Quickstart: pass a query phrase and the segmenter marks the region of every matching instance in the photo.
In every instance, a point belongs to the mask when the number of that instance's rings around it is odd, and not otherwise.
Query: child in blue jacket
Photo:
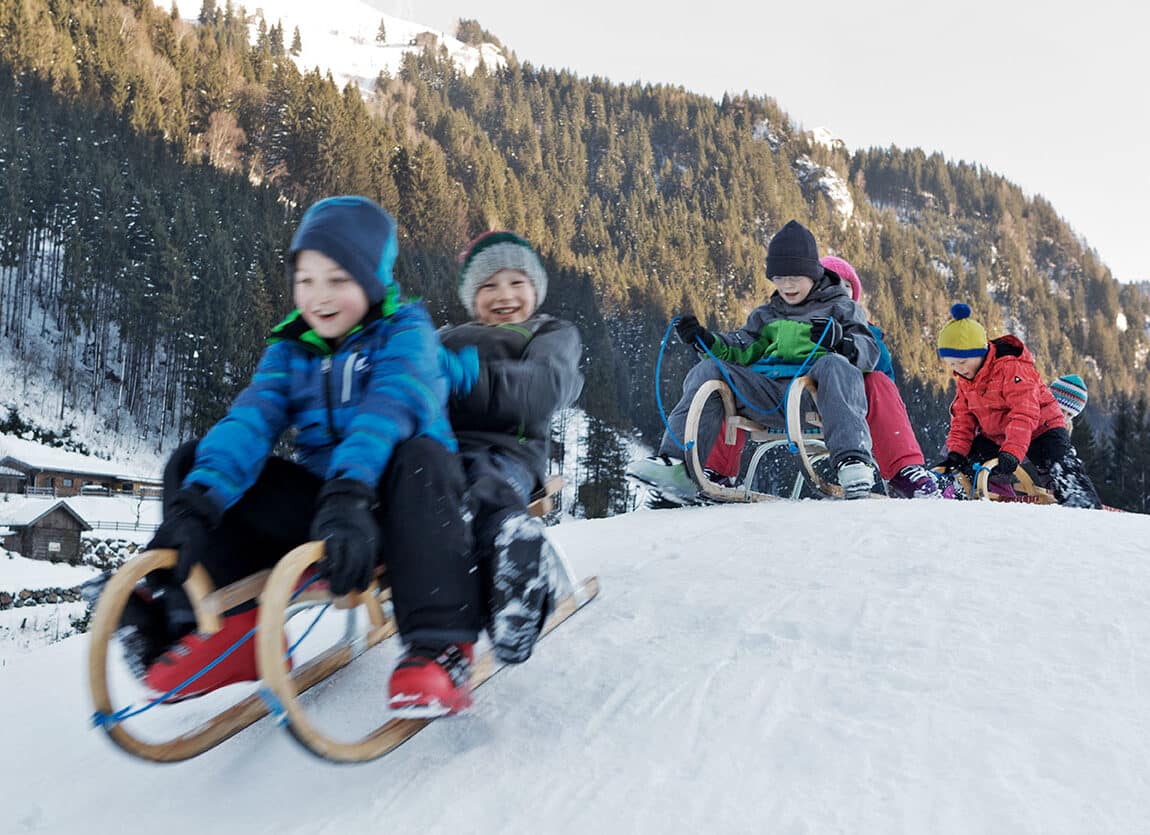
[[[423,307],[401,301],[391,272],[398,248],[393,217],[367,198],[346,196],[323,199],[305,213],[291,243],[287,261],[296,309],[275,328],[250,384],[201,440],[184,445],[174,454],[165,471],[164,520],[150,545],[180,551],[175,576],[158,597],[165,617],[128,611],[123,632],[129,658],[148,686],[162,693],[202,668],[256,624],[256,608],[229,614],[220,633],[206,637],[189,631],[180,585],[196,562],[204,566],[218,587],[275,564],[288,550],[310,540],[323,540],[325,552],[319,568],[336,596],[368,587],[379,563],[386,562],[398,626],[407,650],[390,679],[390,705],[394,710],[427,717],[468,707],[472,647],[480,628],[479,596],[469,528],[463,517],[465,482],[445,408],[448,383],[438,368],[436,335]],[[193,685],[195,696],[233,682],[257,679],[254,643],[251,639]],[[271,455],[278,440],[290,427],[295,429],[293,461]]]

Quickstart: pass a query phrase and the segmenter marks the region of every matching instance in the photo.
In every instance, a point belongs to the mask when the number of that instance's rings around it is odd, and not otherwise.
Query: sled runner
[[[700,418],[707,400],[715,394],[719,395],[725,412],[724,431],[718,442],[733,445],[737,443],[739,430],[745,431],[749,440],[758,443],[747,468],[742,487],[729,487],[718,484],[705,477],[693,476],[702,496],[720,502],[750,502],[773,501],[784,497],[751,489],[757,471],[765,456],[772,451],[789,445],[791,437],[803,439],[797,445],[806,460],[816,462],[828,456],[816,415],[813,411],[807,415],[807,424],[798,431],[764,425],[737,414],[734,396],[730,387],[722,380],[708,380],[701,386],[693,398],[687,415],[684,433],[691,465],[688,472],[699,474],[703,472],[703,463],[700,459],[697,441]],[[799,472],[789,498],[799,498],[804,482],[804,472]]]
[[[323,558],[323,543],[311,541],[291,551],[272,570],[263,571],[215,591],[205,569],[195,565],[185,586],[195,610],[198,631],[209,635],[219,630],[219,615],[243,603],[259,599],[259,626],[254,637],[261,680],[257,691],[179,736],[159,742],[149,741],[128,727],[128,720],[141,711],[160,706],[161,697],[140,708],[115,709],[109,687],[108,670],[109,648],[133,589],[152,571],[176,566],[177,553],[169,548],[147,551],[127,562],[108,580],[93,614],[88,670],[89,684],[95,710],[93,720],[116,745],[131,755],[156,762],[176,762],[189,759],[211,749],[272,712],[309,751],[334,762],[356,762],[379,758],[429,724],[430,719],[391,719],[359,741],[347,743],[329,739],[312,725],[299,703],[298,696],[351,662],[355,657],[397,633],[390,609],[390,590],[377,585],[386,578],[382,570],[369,590],[333,599],[325,584],[310,585],[311,567]],[[347,626],[341,639],[316,656],[290,670],[284,650],[285,625],[291,617],[311,607],[329,605],[348,610]],[[554,591],[556,602],[541,635],[546,635],[597,595],[599,586],[595,577],[579,582],[560,546],[547,535],[545,545],[552,553],[561,582]],[[563,479],[552,476],[528,508],[532,515],[540,516],[552,509],[551,496],[561,488]],[[477,687],[502,668],[489,653],[475,660],[471,687]],[[366,631],[357,629],[354,609],[365,608],[368,624]]]
[[[817,411],[817,385],[813,378],[805,375],[794,379],[788,391],[786,407],[788,435],[792,438],[802,437],[804,423],[821,426]],[[817,462],[828,455],[824,444],[821,456],[812,456],[806,444],[799,443],[791,445],[796,448],[808,480],[826,496],[840,499],[844,498],[844,490],[839,484],[831,482],[822,477],[815,467]],[[803,414],[802,409],[803,394],[809,392],[811,401],[815,406],[816,411]],[[874,499],[885,499],[885,494],[871,492],[868,497]]]

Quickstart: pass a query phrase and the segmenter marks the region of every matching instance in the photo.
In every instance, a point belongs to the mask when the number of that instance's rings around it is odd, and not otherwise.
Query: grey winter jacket
[[[797,305],[788,304],[779,293],[773,294],[767,303],[753,310],[744,326],[737,331],[716,335],[714,353],[721,359],[735,361],[738,354],[753,355],[758,361],[750,363],[755,369],[770,376],[788,376],[794,373],[795,367],[791,362],[775,366],[782,374],[771,373],[771,361],[769,355],[760,359],[761,350],[752,351],[752,346],[762,349],[767,341],[776,335],[768,324],[782,320],[808,323],[819,317],[833,318],[842,325],[843,334],[852,338],[858,353],[852,363],[863,372],[874,371],[880,357],[880,350],[862,308],[851,299],[849,290],[836,274],[828,273],[818,280],[805,300]],[[817,341],[819,334],[811,332],[810,338]],[[822,348],[815,356],[821,356]]]
[[[551,417],[558,410],[572,405],[582,391],[583,377],[578,368],[582,350],[581,336],[574,324],[543,314],[537,314],[523,323],[491,326],[476,322],[440,328],[440,342],[454,352],[467,345],[476,346],[479,356],[479,378],[468,395],[449,399],[449,415],[462,452],[484,447],[498,449],[524,464],[541,485],[546,472]]]

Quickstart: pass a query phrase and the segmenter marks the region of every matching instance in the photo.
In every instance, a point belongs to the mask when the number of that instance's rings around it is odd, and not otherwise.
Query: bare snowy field
[[[311,758],[266,721],[193,762],[162,767],[131,760],[86,726],[90,707],[84,685],[86,635],[11,660],[0,672],[0,708],[10,755],[0,767],[6,799],[3,831],[165,833],[558,833],[1144,833],[1150,830],[1150,517],[1057,508],[929,501],[839,503],[810,502],[631,513],[608,520],[571,522],[554,530],[582,574],[598,574],[604,587],[598,599],[542,643],[528,664],[504,671],[479,691],[471,714],[435,723],[385,760],[338,768]],[[360,734],[383,720],[385,680],[394,649],[384,646],[304,698],[327,727]],[[195,702],[152,712],[147,727],[178,727],[209,705]],[[236,686],[215,700],[239,698],[247,686]]]

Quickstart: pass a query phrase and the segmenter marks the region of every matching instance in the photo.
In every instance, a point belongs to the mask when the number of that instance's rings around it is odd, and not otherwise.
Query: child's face
[[[944,361],[951,371],[969,380],[972,380],[983,364],[985,357],[983,356],[961,358],[945,357]]]
[[[293,291],[293,300],[307,324],[321,337],[338,343],[366,314],[369,304],[366,294],[356,280],[334,260],[316,250],[301,250],[296,257]]]
[[[474,305],[478,322],[489,325],[521,323],[529,318],[536,309],[536,294],[533,283],[522,273],[515,270],[503,269],[488,278],[477,290]]]
[[[799,305],[807,298],[814,286],[814,280],[808,276],[778,276],[770,278],[785,301],[792,305]]]

